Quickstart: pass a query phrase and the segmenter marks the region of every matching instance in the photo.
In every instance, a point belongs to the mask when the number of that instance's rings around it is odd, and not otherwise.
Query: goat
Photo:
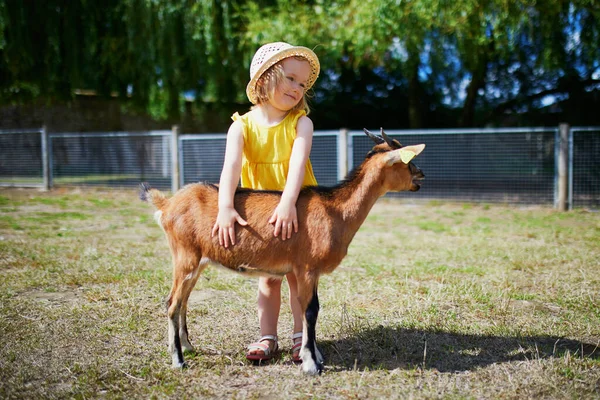
[[[219,244],[217,237],[211,237],[211,231],[217,217],[218,207],[218,185],[197,183],[187,185],[170,198],[145,184],[141,184],[140,198],[153,204],[156,208],[155,218],[164,231],[171,251],[173,267],[173,283],[167,302],[169,348],[174,368],[186,367],[183,351],[194,351],[189,341],[186,318],[188,298],[202,271],[210,264],[220,265],[239,273],[282,278],[292,270],[297,280],[299,301],[303,314],[303,340],[301,354],[303,371],[309,374],[320,374],[323,369],[323,358],[316,345],[315,330],[319,308],[317,288],[320,275],[332,272],[342,261],[354,236],[378,198],[390,191],[418,191],[424,175],[410,160],[423,151],[425,144],[403,147],[398,141],[390,139],[381,129],[381,137],[364,129],[366,133],[376,144],[361,165],[354,169],[345,180],[335,187],[307,187],[302,189],[297,200],[298,233],[285,240],[273,235],[273,226],[267,222],[280,199],[281,192],[238,189],[234,195],[235,208],[248,225],[237,227],[235,245],[226,248]]]

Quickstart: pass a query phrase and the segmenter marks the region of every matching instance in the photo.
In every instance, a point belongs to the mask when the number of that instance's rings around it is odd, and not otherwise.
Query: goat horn
[[[382,138],[372,133],[368,130],[365,128],[363,128],[364,131],[366,135],[372,139],[376,144],[381,144],[385,142],[386,141]]]
[[[380,128],[381,134],[381,136],[388,145],[393,149],[399,148],[398,147],[390,137],[386,135],[382,127]]]

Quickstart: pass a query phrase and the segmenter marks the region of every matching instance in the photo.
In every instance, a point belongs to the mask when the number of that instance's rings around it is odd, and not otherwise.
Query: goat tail
[[[161,210],[168,200],[166,196],[163,193],[156,189],[151,188],[149,184],[145,182],[141,182],[140,187],[139,196],[142,201],[148,202],[153,204],[155,208]]]

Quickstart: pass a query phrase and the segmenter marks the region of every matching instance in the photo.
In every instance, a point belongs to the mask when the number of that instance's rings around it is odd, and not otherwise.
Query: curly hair
[[[269,102],[273,97],[277,86],[281,83],[285,83],[286,79],[282,64],[283,60],[271,66],[267,71],[265,71],[256,83],[257,105]],[[305,91],[302,98],[290,111],[304,110],[308,116],[310,111],[307,100],[308,95]],[[306,61],[303,57],[294,57],[297,59]]]

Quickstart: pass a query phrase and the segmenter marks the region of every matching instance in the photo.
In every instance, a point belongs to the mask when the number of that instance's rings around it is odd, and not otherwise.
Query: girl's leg
[[[302,343],[303,321],[303,317],[301,307],[298,300],[297,279],[293,272],[286,275],[289,287],[289,300],[293,318],[293,332],[292,339],[293,343],[292,352],[292,361],[297,363],[302,361],[299,355]]]
[[[277,335],[277,325],[280,311],[281,301],[281,285],[282,281],[279,279],[260,277],[259,280],[258,307],[258,313],[261,335]]]
[[[281,302],[281,280],[262,277],[259,278],[258,303],[258,314],[261,337],[267,335],[277,336],[277,326]],[[274,351],[277,344],[272,340],[266,339],[264,343],[269,345],[270,349]],[[249,354],[255,354],[261,350],[249,351]]]
[[[302,332],[303,326],[303,319],[302,312],[298,298],[297,281],[294,273],[288,273],[286,276],[288,282],[289,288],[289,301],[293,316],[293,332]]]

